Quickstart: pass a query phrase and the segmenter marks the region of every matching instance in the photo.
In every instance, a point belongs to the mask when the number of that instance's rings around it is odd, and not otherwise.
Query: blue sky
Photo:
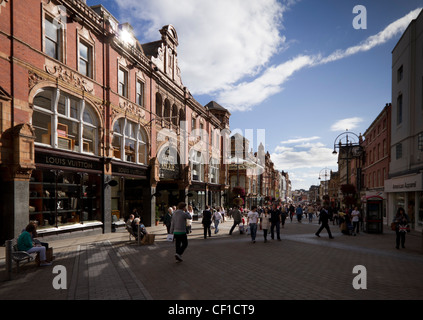
[[[138,40],[143,43],[160,39],[159,29],[165,25],[172,24],[177,30],[179,39],[178,56],[183,82],[202,105],[214,100],[231,111],[230,125],[232,130],[265,129],[265,145],[277,169],[289,172],[293,189],[308,189],[311,185],[319,183],[319,173],[325,168],[337,170],[337,159],[332,154],[335,138],[347,129],[356,133],[364,133],[386,104],[391,102],[391,52],[411,19],[415,18],[423,4],[423,0],[369,0],[357,1],[341,0],[158,0],[87,0],[88,5],[101,4],[115,16],[121,23],[128,22],[134,27]],[[366,10],[366,29],[354,29],[353,20],[364,11],[353,13],[355,5],[362,5]],[[250,143],[256,151],[258,141],[254,137]]]

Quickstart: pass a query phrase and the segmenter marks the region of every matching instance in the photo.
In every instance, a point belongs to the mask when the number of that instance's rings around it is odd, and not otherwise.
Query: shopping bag
[[[174,235],[172,234],[168,234],[167,237],[167,241],[168,241],[172,242],[174,238]]]

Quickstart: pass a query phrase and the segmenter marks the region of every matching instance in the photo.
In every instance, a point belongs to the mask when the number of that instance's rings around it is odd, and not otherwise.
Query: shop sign
[[[397,178],[386,180],[385,181],[385,192],[404,192],[421,191],[423,187],[423,174],[419,174],[411,176]]]
[[[137,168],[112,164],[112,170],[114,175],[117,175],[122,174],[136,176],[143,176],[143,177],[147,176],[147,169]]]
[[[84,160],[76,159],[67,157],[63,157],[55,155],[38,153],[35,153],[35,162],[38,164],[43,164],[56,166],[73,168],[91,170],[102,170],[99,162]]]
[[[180,167],[178,159],[178,155],[175,149],[173,148],[168,148],[161,152],[158,159],[159,163],[159,175],[160,179],[179,179],[180,175]]]

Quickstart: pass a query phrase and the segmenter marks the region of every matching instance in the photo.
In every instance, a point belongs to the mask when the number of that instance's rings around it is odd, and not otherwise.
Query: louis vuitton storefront
[[[54,153],[46,148],[36,147],[35,152],[35,162],[36,168],[32,173],[29,183],[29,221],[37,221],[39,234],[58,233],[80,229],[102,228],[105,221],[103,211],[104,204],[102,190],[103,164],[100,158],[68,153],[64,151],[55,150]]]

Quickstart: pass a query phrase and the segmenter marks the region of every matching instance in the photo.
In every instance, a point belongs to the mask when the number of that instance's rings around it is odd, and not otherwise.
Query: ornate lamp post
[[[334,145],[334,149],[333,154],[336,155],[338,154],[337,149],[339,150],[339,154],[338,159],[346,160],[346,184],[349,184],[349,161],[362,155],[363,149],[360,143],[360,138],[354,133],[350,131],[346,130],[346,132],[342,133],[335,138]]]
[[[327,195],[328,191],[328,187],[327,182],[329,180],[328,177],[330,177],[330,170],[327,168],[325,168],[321,170],[319,174],[319,180],[322,180],[322,177],[324,177],[324,181],[323,179],[324,185],[324,195]]]

